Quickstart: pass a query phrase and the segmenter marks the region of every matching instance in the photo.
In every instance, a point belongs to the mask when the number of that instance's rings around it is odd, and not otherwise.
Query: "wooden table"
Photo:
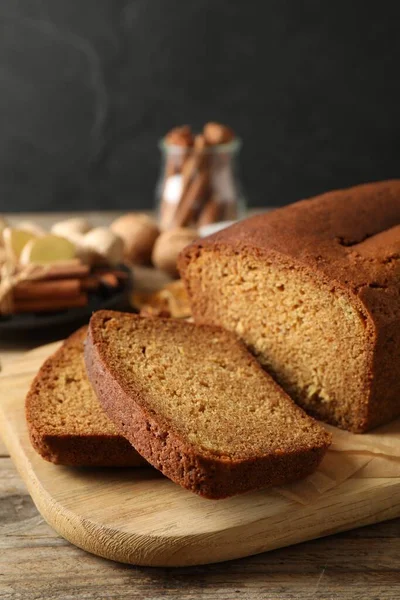
[[[133,598],[148,599],[181,598],[188,600],[216,599],[221,600],[245,599],[260,600],[301,600],[305,599],[326,600],[395,600],[400,599],[400,519],[348,532],[260,555],[217,565],[176,569],[140,568],[110,562],[88,554],[60,538],[43,520],[37,512],[0,439],[0,600],[76,599],[88,600]],[[0,357],[4,366],[22,352],[22,347],[0,345]],[[118,213],[88,214],[95,224],[102,224],[112,219]],[[36,219],[42,226],[52,223],[59,215],[42,215]],[[11,222],[28,216],[12,215]],[[136,275],[139,282],[142,274],[139,268]]]

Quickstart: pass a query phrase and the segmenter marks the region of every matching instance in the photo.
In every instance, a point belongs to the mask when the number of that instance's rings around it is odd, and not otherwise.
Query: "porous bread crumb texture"
[[[305,475],[317,466],[330,441],[328,434],[293,403],[290,399],[263,370],[241,342],[223,329],[196,326],[189,323],[154,318],[150,319],[102,311],[92,317],[86,351],[88,374],[107,413],[146,459],[175,481],[196,492],[211,497],[222,497],[278,481],[292,480]],[[275,459],[275,472],[271,466]]]
[[[296,444],[309,445],[319,438],[322,430],[300,410],[295,407],[292,402],[269,377],[265,375],[242,344],[223,331],[186,324],[177,327],[175,323],[163,320],[161,328],[154,319],[142,320],[123,317],[106,321],[101,332],[104,342],[104,359],[120,372],[122,378],[140,391],[147,408],[155,412],[168,422],[191,443],[208,453],[238,458],[247,458],[255,455],[295,448]]]
[[[46,459],[60,464],[111,466],[133,466],[144,464],[143,460],[132,447],[117,431],[114,425],[108,418],[101,407],[86,375],[83,352],[83,346],[88,327],[84,327],[70,337],[55,354],[46,360],[32,384],[26,399],[26,416],[32,443],[37,451]]]
[[[311,413],[331,423],[356,432],[362,432],[393,419],[400,414],[400,250],[400,179],[368,184],[331,192],[247,219],[190,246],[180,257],[179,268],[187,286],[195,322],[224,326],[237,333],[296,400]]]
[[[191,287],[191,295],[196,298],[194,314],[201,321],[218,324],[242,338],[250,350],[296,402],[318,417],[346,428],[357,427],[359,415],[364,413],[365,397],[371,361],[364,316],[353,306],[345,294],[315,280],[310,273],[285,265],[273,264],[249,255],[228,252],[215,260],[214,252],[204,250],[195,262],[189,265],[187,274]]]

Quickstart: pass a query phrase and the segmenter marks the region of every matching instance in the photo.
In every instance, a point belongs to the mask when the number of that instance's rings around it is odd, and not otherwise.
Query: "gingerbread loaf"
[[[188,291],[196,323],[217,325],[237,334],[262,364],[297,402],[311,414],[339,427],[356,432],[363,432],[400,415],[400,180],[391,180],[335,191],[248,219],[189,246],[180,256],[179,267]]]
[[[88,376],[105,411],[117,428],[151,464],[175,482],[197,494],[211,498],[221,498],[270,485],[278,485],[304,477],[316,469],[330,442],[330,436],[320,425],[304,413],[265,372],[244,346],[234,335],[215,327],[199,326],[179,320],[152,318],[100,310],[91,317],[85,351]]]
[[[86,337],[87,327],[83,327],[68,338],[56,352],[46,360],[34,380],[26,399],[26,416],[30,438],[33,446],[42,457],[53,463],[72,466],[143,466],[147,464],[126,439],[118,433],[115,427],[103,411],[86,376],[83,354],[83,345]]]

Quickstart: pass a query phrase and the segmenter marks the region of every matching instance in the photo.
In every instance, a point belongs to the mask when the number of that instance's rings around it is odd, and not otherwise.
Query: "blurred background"
[[[280,205],[333,188],[399,175],[400,158],[399,3],[356,2],[201,0],[190,2],[179,0],[2,0],[0,7],[0,118],[0,211],[151,208],[161,160],[156,142],[172,127],[186,122],[199,129],[208,119],[230,124],[245,141],[240,159],[242,175],[250,206]]]

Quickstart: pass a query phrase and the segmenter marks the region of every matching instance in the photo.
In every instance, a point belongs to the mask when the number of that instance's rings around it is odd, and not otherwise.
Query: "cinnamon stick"
[[[90,271],[90,266],[81,264],[72,268],[72,267],[65,265],[64,267],[55,265],[51,267],[47,273],[43,277],[44,280],[59,279],[63,279],[66,277],[75,277],[80,278],[84,277],[88,275]]]
[[[199,202],[205,197],[209,187],[209,174],[205,169],[197,174],[195,178],[183,197],[174,217],[174,227],[183,227],[191,223],[196,212],[197,204]]]
[[[197,225],[199,227],[213,223],[219,221],[221,217],[221,204],[217,200],[216,196],[212,195],[208,201],[206,202],[199,215]]]
[[[183,182],[182,185],[182,193],[180,201],[176,209],[174,217],[172,221],[172,227],[181,227],[190,224],[194,217],[199,203],[205,200],[209,186],[210,178],[208,159],[206,151],[206,143],[203,135],[198,135],[195,140],[195,144],[193,152],[184,165],[182,173]]]
[[[13,298],[17,301],[19,300],[24,301],[40,299],[64,299],[76,297],[81,293],[81,283],[79,279],[62,279],[64,280],[42,281],[24,281],[17,284],[13,291]]]
[[[166,158],[164,174],[164,183],[162,193],[162,197],[160,209],[160,221],[162,229],[168,229],[176,209],[176,204],[166,197],[166,188],[171,177],[181,174],[189,155],[194,142],[194,138],[190,127],[186,125],[172,129],[165,137],[166,153]]]
[[[196,174],[201,168],[206,166],[206,142],[203,135],[196,135],[195,142],[193,150],[183,165],[182,172],[183,183],[182,184],[182,194],[181,201]]]
[[[73,298],[55,298],[28,300],[17,300],[14,304],[13,313],[39,312],[53,312],[61,310],[66,310],[72,308],[85,307],[88,303],[88,297],[86,293],[81,293]]]
[[[94,291],[98,289],[100,284],[99,278],[96,276],[92,275],[92,276],[87,277],[80,280],[80,289],[83,291]]]
[[[79,259],[74,259],[70,261],[62,261],[47,265],[38,265],[34,267],[31,273],[35,278],[36,281],[40,281],[56,279],[79,278],[87,276],[90,272],[90,268],[88,265],[84,265]]]

